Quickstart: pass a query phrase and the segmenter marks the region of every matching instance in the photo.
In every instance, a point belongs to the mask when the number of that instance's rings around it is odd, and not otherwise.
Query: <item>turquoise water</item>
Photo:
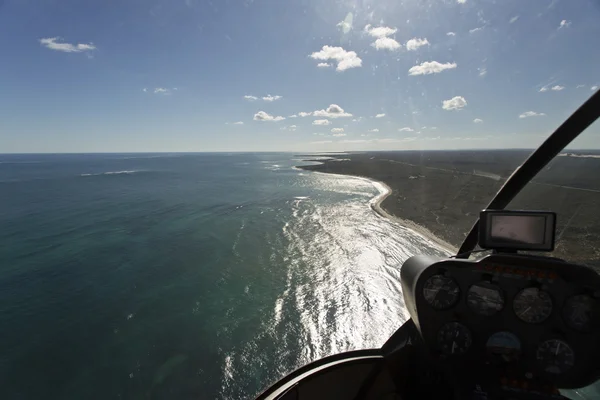
[[[280,376],[308,362],[336,352],[379,346],[407,317],[400,292],[399,267],[404,259],[415,253],[443,254],[428,240],[374,213],[368,205],[381,193],[378,186],[364,179],[312,173],[292,168],[302,163],[291,154],[97,154],[93,155],[0,155],[0,399],[135,399],[250,398]]]

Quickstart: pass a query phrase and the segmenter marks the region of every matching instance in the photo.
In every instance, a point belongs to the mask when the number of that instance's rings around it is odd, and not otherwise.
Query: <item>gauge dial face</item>
[[[514,299],[513,306],[514,311],[518,318],[528,323],[539,323],[544,321],[551,315],[553,306],[550,295],[546,292],[538,288],[530,287],[520,291]]]
[[[486,282],[481,282],[470,287],[467,296],[467,303],[472,310],[478,314],[486,316],[490,316],[502,310],[504,303],[504,297],[501,290],[496,285]]]
[[[455,281],[451,278],[440,275],[435,275],[428,278],[423,287],[423,295],[426,301],[435,309],[440,310],[450,308],[458,301],[460,290]]]
[[[516,335],[506,331],[502,331],[494,334],[489,338],[486,344],[486,349],[489,355],[493,356],[494,358],[505,362],[509,362],[518,360],[521,354],[521,344]]]
[[[586,332],[591,330],[598,317],[600,317],[600,311],[598,302],[595,299],[588,295],[583,294],[570,297],[565,303],[563,313],[566,323],[573,329]]]
[[[564,341],[556,339],[552,339],[541,343],[538,347],[536,354],[536,357],[541,366],[544,371],[553,374],[561,374],[567,371],[574,366],[575,358],[572,348]]]
[[[451,322],[444,325],[440,330],[437,337],[438,345],[442,352],[447,355],[461,355],[467,352],[472,343],[472,338],[471,333],[467,327],[457,322]]]

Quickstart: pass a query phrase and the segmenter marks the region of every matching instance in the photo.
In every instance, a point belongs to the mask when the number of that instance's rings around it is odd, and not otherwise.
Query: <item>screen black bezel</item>
[[[479,246],[484,249],[500,249],[519,250],[542,251],[553,251],[555,247],[555,239],[556,213],[547,211],[532,211],[510,210],[484,210],[480,212],[479,239]],[[533,216],[538,217],[542,216],[546,217],[546,229],[544,233],[544,243],[540,244],[516,244],[499,241],[495,241],[492,237],[490,231],[492,226],[491,222],[493,216]]]

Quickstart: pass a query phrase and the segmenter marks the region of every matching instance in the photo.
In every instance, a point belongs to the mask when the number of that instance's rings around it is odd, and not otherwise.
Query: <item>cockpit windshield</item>
[[[290,371],[325,356],[344,351],[380,347],[410,316],[403,302],[399,267],[416,253],[439,257],[455,255],[482,210],[518,166],[572,113],[600,89],[600,3],[595,0],[280,0],[125,0],[114,2],[0,0],[0,350],[0,399],[162,398],[249,398]],[[557,247],[550,255],[600,268],[600,126],[597,121],[555,159],[507,207],[558,212]]]

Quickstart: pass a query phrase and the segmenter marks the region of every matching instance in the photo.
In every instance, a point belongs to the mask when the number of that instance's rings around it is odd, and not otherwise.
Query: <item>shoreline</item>
[[[302,166],[294,166],[293,169],[307,171],[311,173],[331,175],[335,175],[343,177],[351,177],[367,181],[373,185],[380,193],[369,201],[369,207],[378,215],[400,225],[401,226],[432,242],[451,255],[456,254],[459,249],[434,234],[429,230],[421,225],[413,221],[393,215],[383,209],[381,205],[384,200],[392,194],[392,189],[384,182],[376,180],[372,178],[361,176],[309,170],[302,168]],[[312,162],[317,162],[310,160],[306,160]],[[319,164],[323,164],[321,161]]]
[[[426,228],[410,220],[393,215],[383,209],[381,205],[384,200],[392,194],[392,190],[388,185],[383,182],[374,180],[369,178],[359,177],[369,180],[381,193],[369,202],[370,207],[375,213],[384,218],[391,220],[425,238],[433,242],[452,255],[457,253],[458,249],[442,239],[438,237]]]

